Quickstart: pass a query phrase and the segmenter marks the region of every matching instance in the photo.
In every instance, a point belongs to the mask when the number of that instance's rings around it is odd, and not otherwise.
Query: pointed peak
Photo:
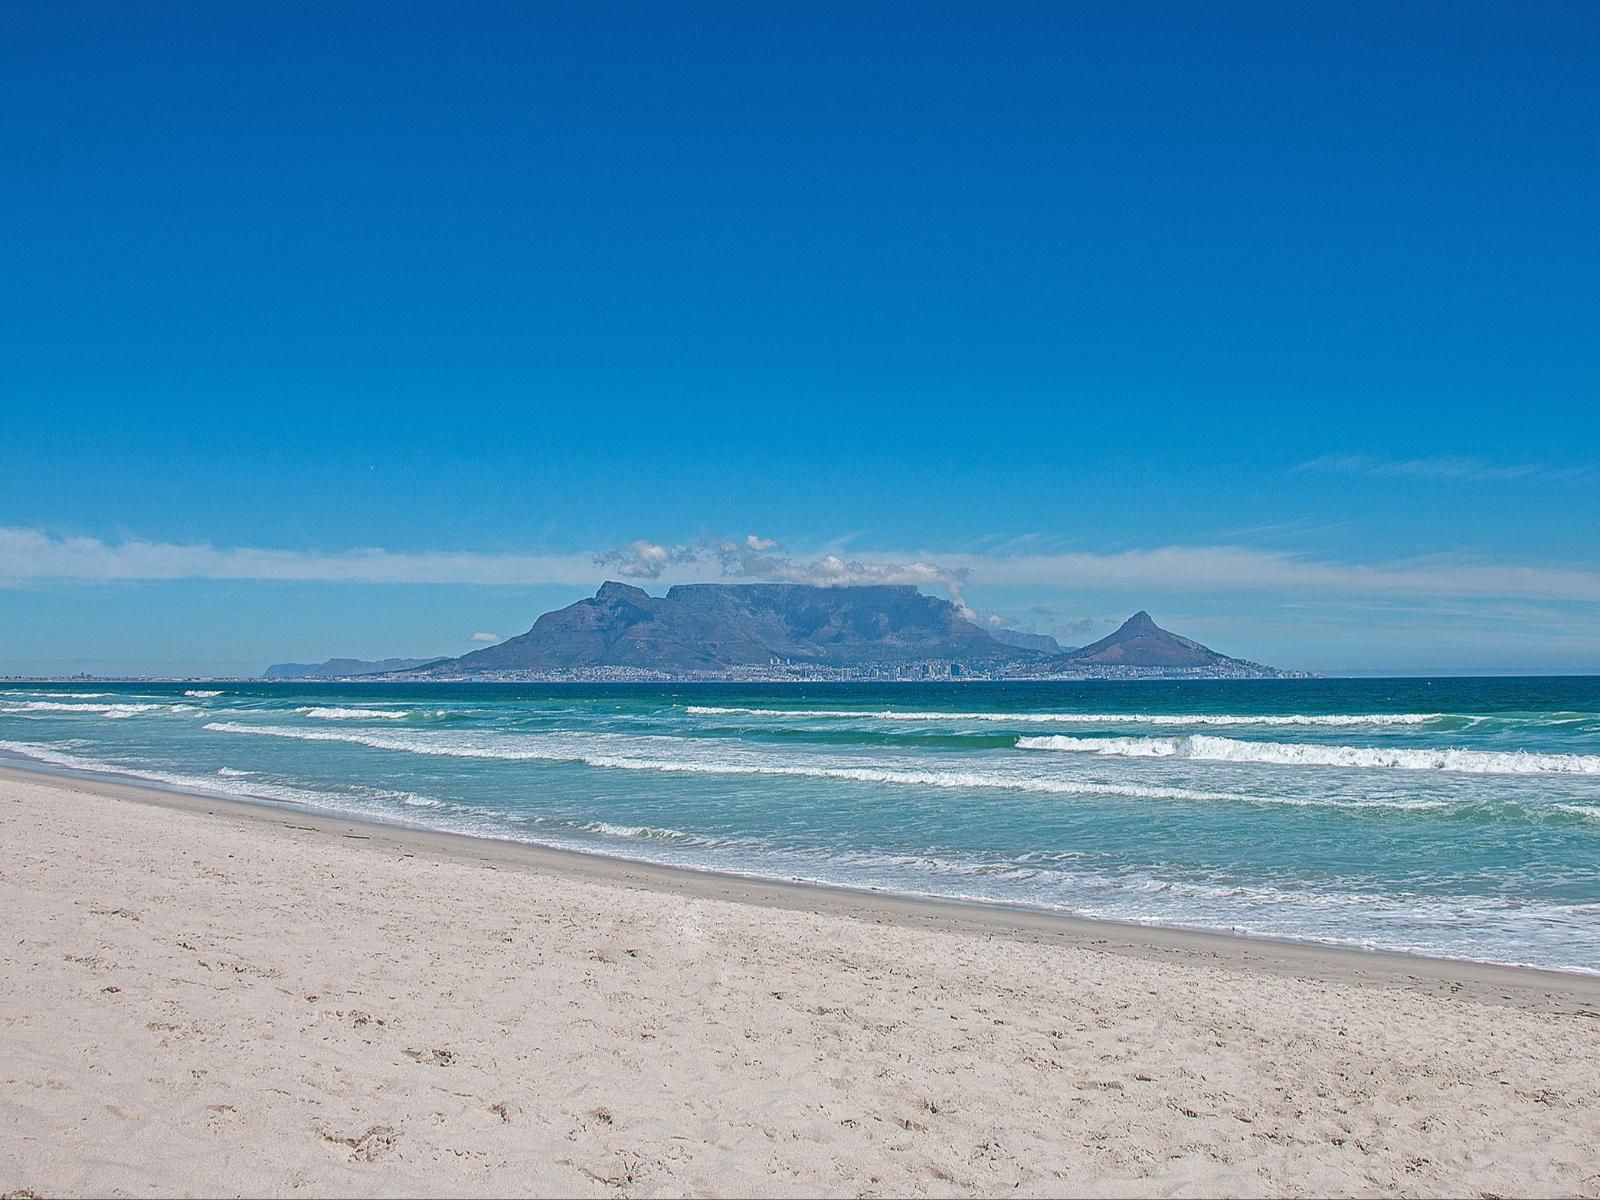
[[[1127,619],[1120,628],[1120,631],[1137,631],[1159,628],[1146,610],[1140,610]]]
[[[594,600],[614,602],[627,601],[638,603],[649,599],[648,593],[638,587],[614,581],[605,581],[596,593]]]

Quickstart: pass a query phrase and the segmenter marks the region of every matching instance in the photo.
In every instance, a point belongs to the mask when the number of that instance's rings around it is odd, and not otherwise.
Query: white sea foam
[[[1175,738],[1087,738],[1051,735],[1019,737],[1017,746],[1024,749],[1131,757],[1168,757],[1215,762],[1442,771],[1492,775],[1561,774],[1600,775],[1600,755],[1555,754],[1520,751],[1482,751],[1446,748],[1388,748],[1249,741],[1201,734]]]
[[[185,697],[201,699],[215,698],[224,694],[219,690],[187,690],[183,693]]]
[[[222,767],[217,770],[216,774],[219,776],[233,778],[240,778],[252,776],[257,773],[251,771]]]
[[[711,845],[716,843],[716,839],[705,838],[672,828],[643,826],[621,826],[601,821],[584,822],[576,827],[584,831],[595,833],[608,837],[658,841],[694,845]]]
[[[410,712],[402,710],[353,707],[304,707],[296,710],[298,715],[325,720],[369,720],[373,719],[394,720],[404,719],[410,716]]]
[[[446,802],[409,791],[394,789],[388,789],[374,793],[379,799],[394,801],[413,807],[437,809],[451,807]]]
[[[121,719],[147,713],[162,712],[172,713],[195,712],[200,711],[196,706],[179,704],[139,703],[124,703],[102,704],[50,701],[25,701],[18,704],[0,705],[0,712],[24,713],[29,712],[49,712],[78,713],[100,715],[112,719]]]
[[[788,719],[855,719],[912,722],[970,721],[1015,724],[1136,724],[1173,727],[1200,726],[1351,726],[1421,725],[1444,719],[1445,713],[1374,714],[1280,714],[1276,715],[984,712],[807,709],[800,710],[690,705],[683,710],[690,715],[760,716]]]

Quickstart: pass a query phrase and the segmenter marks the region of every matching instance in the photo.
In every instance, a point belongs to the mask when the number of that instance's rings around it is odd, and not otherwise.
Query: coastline
[[[0,770],[0,980],[0,1191],[54,1195],[1247,1195],[1600,1195],[1592,1149],[1600,1134],[1600,981],[1585,977],[1162,930],[654,868],[623,861],[7,768]]]
[[[218,814],[356,843],[382,853],[423,854],[436,859],[626,887],[662,894],[845,917],[886,925],[1009,938],[1033,944],[1090,947],[1103,952],[1177,961],[1204,961],[1299,978],[1403,988],[1434,995],[1513,1003],[1534,1008],[1600,1007],[1600,976],[1521,965],[1482,962],[1333,944],[1095,918],[1026,907],[689,868],[520,841],[421,828],[378,819],[295,807],[291,803],[220,796],[52,767],[21,767],[0,759],[0,781],[26,782],[125,800],[180,812]]]

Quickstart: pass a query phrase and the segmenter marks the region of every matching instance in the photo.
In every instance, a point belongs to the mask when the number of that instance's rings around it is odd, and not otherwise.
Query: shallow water
[[[1080,914],[1600,972],[1600,678],[902,685],[0,685],[0,753],[67,770],[121,773],[161,784],[666,863],[1053,908]]]

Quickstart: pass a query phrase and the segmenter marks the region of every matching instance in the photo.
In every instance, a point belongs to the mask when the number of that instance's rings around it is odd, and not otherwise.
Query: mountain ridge
[[[772,666],[775,662],[839,669],[862,665],[948,658],[999,663],[1026,652],[1002,644],[968,620],[948,601],[923,595],[912,585],[865,585],[822,588],[799,584],[675,584],[663,597],[652,597],[641,588],[608,580],[593,597],[540,616],[529,632],[436,666],[434,674],[453,675],[487,670],[550,671],[601,668],[622,668],[671,674]]]
[[[825,587],[788,583],[714,583],[673,585],[660,597],[628,583],[605,581],[592,596],[540,615],[528,632],[453,658],[414,660],[331,659],[322,664],[274,664],[266,678],[372,678],[608,681],[988,678],[992,679],[1193,677],[1256,678],[1296,675],[1228,656],[1162,628],[1142,609],[1105,639],[1066,651],[1050,636],[979,626],[969,610],[908,585],[848,585]]]
[[[1224,655],[1198,642],[1161,628],[1145,610],[1139,610],[1125,621],[1117,630],[1093,643],[1051,658],[1043,663],[1023,669],[1027,675],[1068,675],[1088,670],[1124,668],[1133,671],[1212,672],[1229,677],[1254,677],[1290,674],[1246,660]]]

